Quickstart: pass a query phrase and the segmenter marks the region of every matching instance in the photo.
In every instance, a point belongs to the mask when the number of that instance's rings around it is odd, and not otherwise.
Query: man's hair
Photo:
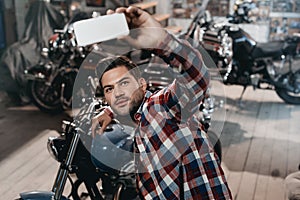
[[[139,69],[136,64],[131,61],[128,57],[122,55],[120,56],[113,56],[107,57],[99,61],[96,67],[96,76],[99,77],[99,91],[101,96],[105,95],[104,94],[103,91],[103,86],[101,82],[104,74],[106,72],[121,66],[125,66],[131,75],[137,80],[140,78],[141,78],[141,73]]]

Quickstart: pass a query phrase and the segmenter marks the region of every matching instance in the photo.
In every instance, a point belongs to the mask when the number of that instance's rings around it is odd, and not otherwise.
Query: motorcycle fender
[[[32,191],[28,192],[20,193],[20,196],[22,200],[53,200],[54,198],[54,194],[53,192],[45,191]],[[61,200],[69,200],[69,199],[63,196],[62,195]]]

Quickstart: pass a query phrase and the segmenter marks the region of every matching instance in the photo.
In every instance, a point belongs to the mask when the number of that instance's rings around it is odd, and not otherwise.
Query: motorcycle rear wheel
[[[296,95],[294,93],[290,92],[285,89],[281,88],[277,88],[275,89],[277,94],[284,102],[289,104],[300,105],[300,94]]]
[[[285,102],[289,104],[300,105],[300,69],[294,73],[291,73],[287,74],[284,76],[282,77],[288,80],[287,87],[291,88],[293,88],[289,90],[285,88],[281,87],[275,87],[275,90],[278,96]],[[298,93],[290,91],[291,90],[297,90],[299,91]]]
[[[63,109],[60,98],[60,93],[59,95],[60,90],[60,86],[57,84],[49,86],[46,85],[45,81],[33,80],[35,81],[30,81],[28,85],[29,91],[29,93],[34,104],[42,111],[47,113],[56,114],[60,113],[64,110]]]

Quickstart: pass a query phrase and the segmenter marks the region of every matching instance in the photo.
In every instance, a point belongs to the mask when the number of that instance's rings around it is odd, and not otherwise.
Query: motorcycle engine
[[[228,35],[225,30],[222,30],[216,29],[214,30],[208,30],[203,34],[202,41],[203,46],[212,58],[219,70],[222,75],[228,72],[229,71],[227,70],[231,68],[231,64],[233,53],[233,48],[232,50],[233,43],[232,38],[228,36]]]

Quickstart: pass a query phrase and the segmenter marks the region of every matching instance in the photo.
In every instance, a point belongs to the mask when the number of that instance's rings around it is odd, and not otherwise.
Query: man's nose
[[[124,95],[124,91],[123,90],[120,86],[116,86],[114,89],[114,93],[115,97],[119,97],[123,95]]]

